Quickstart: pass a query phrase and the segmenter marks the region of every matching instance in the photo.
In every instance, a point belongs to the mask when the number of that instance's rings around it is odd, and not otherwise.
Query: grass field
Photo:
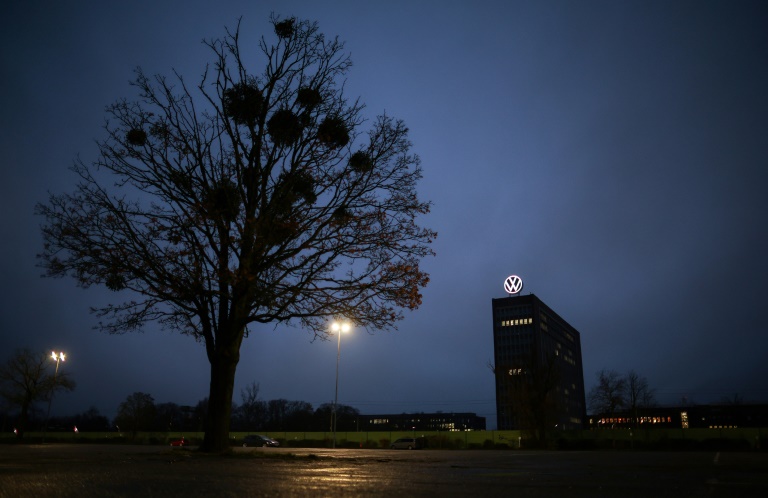
[[[768,429],[751,428],[747,429],[655,429],[634,431],[625,429],[589,431],[564,431],[553,433],[546,446],[552,449],[647,449],[658,450],[673,449],[696,450],[738,450],[743,451],[768,449]],[[388,448],[391,442],[401,437],[420,437],[429,449],[527,449],[536,447],[535,443],[519,431],[416,432],[412,431],[388,431],[384,432],[337,432],[336,437],[336,447],[355,448]],[[133,437],[130,433],[108,432],[70,432],[48,431],[45,436],[46,441],[54,442],[111,443],[127,443],[157,445],[166,445],[182,436],[196,444],[202,440],[203,432],[142,432]],[[262,433],[277,440],[285,447],[331,447],[333,439],[332,432],[294,432],[270,431]],[[41,441],[44,435],[39,432],[29,432],[24,435],[27,442]],[[0,437],[0,442],[11,442],[16,439],[14,433],[3,433]],[[234,432],[229,435],[235,444],[249,432]]]

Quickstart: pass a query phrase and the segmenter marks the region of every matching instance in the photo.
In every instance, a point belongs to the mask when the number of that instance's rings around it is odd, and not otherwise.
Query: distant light
[[[331,325],[331,330],[334,332],[338,332],[340,331],[345,333],[350,331],[351,329],[351,325],[347,322],[333,322]]]

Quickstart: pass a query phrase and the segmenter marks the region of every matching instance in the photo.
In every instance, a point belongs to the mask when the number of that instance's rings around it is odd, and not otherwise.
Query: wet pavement
[[[229,456],[204,455],[192,449],[145,446],[49,444],[45,445],[0,445],[0,497],[77,497],[150,496],[259,496],[280,497],[303,496],[436,496],[593,497],[768,496],[768,453],[605,452],[563,452],[464,450],[460,451],[423,450],[419,451],[354,449],[238,448]]]

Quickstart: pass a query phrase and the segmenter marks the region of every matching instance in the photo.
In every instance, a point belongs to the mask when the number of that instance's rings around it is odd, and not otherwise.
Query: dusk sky
[[[252,73],[264,68],[255,47],[260,36],[273,37],[268,21],[270,13],[318,21],[321,32],[344,40],[354,63],[346,85],[347,96],[360,96],[370,119],[383,112],[404,120],[425,171],[418,192],[434,209],[419,222],[437,231],[436,256],[423,262],[431,277],[420,309],[408,313],[395,332],[357,329],[342,337],[338,401],[368,414],[424,411],[475,412],[496,428],[491,301],[506,296],[502,283],[509,274],[521,275],[526,287],[580,331],[586,391],[592,387],[599,369],[635,370],[647,377],[661,404],[710,403],[737,395],[745,401],[768,402],[768,170],[768,2],[762,1],[320,1],[10,1],[0,8],[1,97],[0,270],[0,361],[5,362],[17,348],[68,353],[62,368],[77,382],[77,390],[54,398],[53,414],[77,414],[92,406],[112,419],[120,402],[136,390],[151,394],[156,401],[192,405],[208,395],[209,366],[202,343],[149,326],[140,334],[110,336],[93,329],[97,321],[88,307],[120,300],[118,295],[101,288],[79,289],[73,279],[45,279],[36,264],[43,243],[34,207],[51,193],[73,192],[76,178],[68,169],[79,156],[86,164],[97,158],[96,139],[104,138],[105,107],[121,98],[135,99],[134,68],[171,76],[174,69],[195,83],[213,54],[200,41],[219,37],[242,16],[241,37]],[[333,401],[337,341],[312,341],[312,334],[297,327],[261,325],[243,342],[233,401],[248,383],[259,382],[261,399],[301,400],[317,405]]]

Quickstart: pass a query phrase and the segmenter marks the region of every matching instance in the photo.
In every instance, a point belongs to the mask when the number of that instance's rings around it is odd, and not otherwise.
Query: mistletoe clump
[[[274,24],[275,32],[278,37],[282,39],[286,39],[291,37],[295,30],[295,18],[290,18],[283,21]]]
[[[315,182],[313,178],[309,173],[303,172],[299,172],[293,176],[291,183],[292,190],[296,196],[301,198],[309,204],[314,204],[317,199],[317,195],[314,190]]]
[[[231,222],[236,219],[240,209],[240,199],[238,190],[235,184],[231,181],[225,180],[216,184],[212,190],[208,191],[205,197],[206,208],[210,217],[221,217],[224,221]]]
[[[342,205],[333,212],[331,216],[331,220],[332,224],[339,226],[345,225],[353,218],[353,214],[350,209],[346,205]]]
[[[370,171],[373,167],[373,163],[372,159],[369,154],[363,151],[357,151],[350,157],[349,161],[349,165],[354,171],[359,172],[366,172]]]
[[[227,89],[223,93],[222,100],[223,110],[224,114],[232,119],[235,123],[253,125],[257,120],[262,111],[264,99],[261,92],[254,83],[240,82]]]
[[[314,204],[317,200],[317,195],[314,189],[315,185],[315,181],[311,174],[300,171],[292,173],[281,173],[273,198],[273,213],[277,216],[287,216],[300,199],[310,205]]]
[[[126,285],[125,278],[118,273],[114,272],[108,275],[105,280],[105,286],[110,290],[116,292],[125,289]]]
[[[147,141],[147,133],[143,129],[139,128],[133,128],[126,133],[126,140],[129,144],[133,146],[140,147],[145,145]]]
[[[274,113],[267,123],[268,132],[276,146],[290,146],[300,139],[302,131],[302,126],[299,117],[288,109],[280,109]]]
[[[319,141],[330,148],[340,148],[346,145],[350,141],[349,132],[345,123],[344,120],[338,117],[327,117],[318,125],[317,137]]]
[[[298,90],[297,95],[296,102],[298,104],[306,109],[311,109],[315,107],[322,102],[322,96],[319,90],[307,87],[303,87]]]

